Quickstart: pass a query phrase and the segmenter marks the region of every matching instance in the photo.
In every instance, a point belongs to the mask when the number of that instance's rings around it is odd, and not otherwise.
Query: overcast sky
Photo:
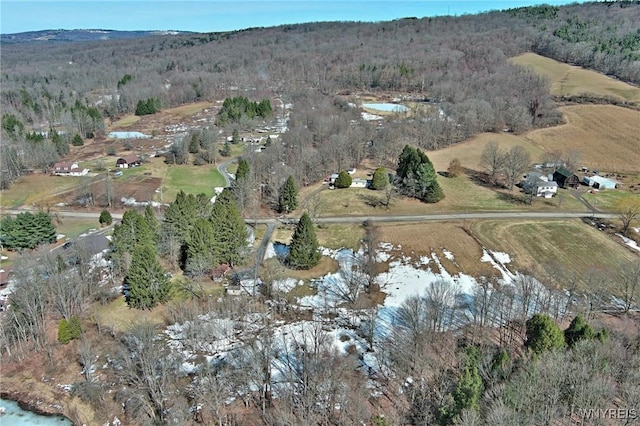
[[[201,32],[211,32],[235,30],[244,28],[319,21],[356,21],[377,22],[412,16],[420,18],[426,16],[471,14],[484,11],[532,5],[543,3],[559,5],[571,3],[573,1],[559,0],[538,1],[532,0],[502,0],[496,1],[474,0],[407,0],[403,1],[375,0],[348,0],[344,1],[322,0],[251,1],[241,0],[203,0],[197,1],[141,0],[130,1],[110,0],[70,0],[66,1],[46,0],[0,0],[0,33],[5,34],[46,29],[101,29],[124,30],[177,30]]]

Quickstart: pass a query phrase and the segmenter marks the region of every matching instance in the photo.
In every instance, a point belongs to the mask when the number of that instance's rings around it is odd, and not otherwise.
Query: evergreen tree
[[[163,270],[158,260],[157,252],[154,246],[148,243],[137,245],[132,254],[131,265],[125,279],[125,283],[128,288],[127,302],[130,307],[141,309],[150,309],[160,303],[163,303],[169,300],[170,292],[170,283]]]
[[[248,163],[246,160],[241,158],[238,162],[238,166],[236,172],[236,180],[248,178],[249,173],[250,171]]]
[[[151,205],[147,204],[144,211],[144,219],[149,230],[151,235],[152,240],[154,244],[158,242],[159,238],[159,233],[160,225]]]
[[[334,184],[336,188],[346,188],[350,187],[352,183],[352,179],[350,175],[345,171],[341,171],[335,181]]]
[[[278,210],[283,213],[289,213],[297,208],[298,204],[297,198],[298,192],[298,188],[293,176],[288,176],[285,182],[281,188],[278,203]]]
[[[419,199],[424,202],[431,203],[436,203],[444,198],[444,194],[440,186],[437,181],[437,174],[429,158],[419,149],[406,145],[398,160],[397,175],[399,188],[406,194]]]
[[[217,197],[212,209],[211,221],[215,238],[214,251],[214,261],[221,264],[224,263],[232,266],[242,260],[246,256],[248,233],[244,221],[231,191],[227,187]]]
[[[430,162],[420,164],[416,172],[416,192],[417,198],[426,203],[436,203],[444,198],[444,194],[437,181],[437,175]]]
[[[222,149],[220,150],[220,154],[225,157],[227,157],[231,155],[231,148],[229,142],[230,141],[225,141],[225,142]]]
[[[192,275],[198,275],[213,267],[213,254],[216,243],[213,227],[210,221],[206,219],[200,218],[197,219],[187,242],[187,258],[185,264],[185,270]]]
[[[385,168],[381,167],[376,169],[373,175],[371,184],[371,188],[375,190],[383,190],[390,184],[389,179],[388,173]]]
[[[313,225],[308,214],[304,213],[300,219],[291,240],[289,253],[287,260],[288,265],[294,269],[308,269],[317,265],[320,259],[319,245]]]
[[[584,339],[591,340],[595,338],[596,334],[590,325],[584,321],[584,319],[578,314],[572,321],[570,325],[564,332],[564,337],[568,347],[570,348],[574,346],[577,342]]]
[[[27,212],[16,215],[15,219],[9,218],[4,218],[0,223],[0,240],[5,247],[12,250],[29,249],[33,249],[42,243],[54,243],[56,240],[56,231],[50,217],[47,213],[41,212],[34,214]]]
[[[237,129],[233,129],[232,134],[232,138],[231,142],[234,144],[238,144],[240,143],[240,139],[238,130]]]
[[[525,347],[531,350],[535,356],[549,350],[555,350],[564,347],[565,343],[564,335],[552,318],[545,314],[536,314],[526,322],[526,336]]]
[[[169,204],[165,211],[163,225],[163,232],[167,235],[172,235],[177,236],[181,245],[187,240],[190,232],[197,217],[196,210],[196,198],[191,194],[186,194],[181,190],[177,195],[175,201]]]
[[[99,221],[100,225],[104,226],[108,226],[112,224],[113,218],[112,220],[112,216],[108,210],[104,209],[103,209],[99,217]]]
[[[78,134],[75,134],[73,137],[72,141],[72,145],[77,146],[83,146],[84,144],[83,138]]]
[[[61,156],[67,155],[69,153],[69,149],[68,142],[54,129],[50,130],[51,140],[55,147],[57,153]]]

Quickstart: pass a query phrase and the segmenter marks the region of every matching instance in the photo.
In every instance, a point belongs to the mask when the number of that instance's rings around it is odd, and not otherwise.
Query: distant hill
[[[0,42],[5,43],[21,43],[47,41],[66,42],[109,40],[127,39],[158,35],[169,35],[192,34],[194,32],[168,30],[164,31],[152,31],[148,30],[132,31],[124,31],[97,29],[76,29],[72,30],[58,29],[43,30],[9,34],[0,34]]]

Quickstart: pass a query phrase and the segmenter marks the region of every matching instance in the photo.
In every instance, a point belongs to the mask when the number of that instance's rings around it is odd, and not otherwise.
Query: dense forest
[[[380,23],[314,23],[206,34],[153,36],[123,41],[33,43],[3,43],[2,92],[0,103],[3,112],[2,183],[4,187],[28,169],[45,169],[64,152],[64,147],[49,140],[39,143],[29,140],[27,132],[59,130],[69,142],[76,133],[89,138],[104,129],[101,118],[156,111],[158,106],[169,107],[200,100],[219,100],[236,95],[295,103],[286,148],[306,155],[296,162],[296,171],[286,170],[304,185],[321,177],[312,171],[320,165],[342,170],[325,142],[332,138],[332,148],[350,140],[372,140],[377,160],[393,161],[406,143],[417,143],[422,148],[437,148],[460,141],[480,132],[508,129],[515,132],[556,124],[561,121],[545,80],[506,61],[511,56],[530,51],[600,71],[632,83],[640,83],[640,35],[636,24],[640,19],[640,5],[634,1],[589,3],[559,7],[549,6],[528,7],[461,17],[409,18]],[[412,120],[391,124],[379,133],[365,123],[351,124],[358,117],[335,95],[368,92],[399,95],[438,107],[417,113]],[[365,153],[355,152],[345,155],[346,166],[357,164]],[[269,163],[279,159],[299,159],[290,153],[271,153]]]
[[[361,249],[332,253],[341,275],[327,293],[315,282],[320,305],[304,305],[281,286],[288,274],[314,267],[321,259],[311,205],[293,232],[288,258],[261,266],[257,291],[258,265],[252,264],[246,219],[265,204],[284,215],[299,207],[298,190],[322,179],[329,170],[344,172],[369,157],[380,166],[373,189],[386,190],[392,178],[402,193],[432,203],[444,198],[432,163],[422,150],[449,146],[484,131],[518,132],[558,124],[563,120],[546,80],[506,60],[528,50],[602,72],[635,84],[640,84],[640,1],[616,1],[564,6],[538,6],[459,17],[409,18],[379,23],[312,23],[211,34],[163,35],[100,42],[2,43],[2,107],[1,185],[4,189],[23,173],[47,168],[68,153],[70,144],[104,136],[105,121],[129,114],[152,115],[161,109],[198,101],[221,101],[222,107],[211,128],[194,129],[165,153],[167,164],[215,163],[215,147],[237,142],[239,129],[267,121],[286,121],[286,130],[261,153],[248,149],[239,161],[234,183],[215,198],[181,192],[160,214],[152,208],[128,211],[114,228],[108,259],[95,259],[81,240],[55,252],[47,249],[25,250],[13,261],[15,287],[0,322],[0,357],[4,376],[23,382],[25,370],[35,377],[34,393],[46,387],[65,388],[65,399],[58,407],[77,424],[357,425],[506,425],[634,423],[640,416],[640,346],[637,314],[632,313],[640,290],[640,265],[626,260],[607,270],[585,270],[575,275],[556,263],[515,274],[507,286],[496,276],[479,278],[471,293],[459,292],[457,278],[435,280],[424,292],[408,297],[391,310],[383,304],[385,283],[379,228],[369,220],[362,224]],[[42,213],[1,222],[0,239],[18,249],[31,248],[53,237],[51,217]],[[359,110],[350,105],[353,96],[365,93],[414,101],[430,107],[378,124],[363,120]],[[246,276],[251,274],[254,294],[235,297],[204,292],[202,280],[226,279],[238,286]],[[122,317],[150,320],[122,327]],[[107,312],[121,298],[126,306],[121,311]],[[65,375],[73,382],[60,384],[51,378]],[[259,201],[250,195],[259,186]]]

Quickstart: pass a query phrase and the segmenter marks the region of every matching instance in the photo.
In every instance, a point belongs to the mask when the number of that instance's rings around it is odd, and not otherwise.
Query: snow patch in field
[[[498,270],[501,274],[505,282],[511,282],[515,276],[508,269],[503,263],[510,263],[510,258],[507,254],[499,252],[493,252],[484,248],[483,249],[483,255],[480,259],[481,262],[486,262],[492,264],[494,268]],[[503,261],[507,260],[505,262],[500,261],[501,258]]]
[[[362,118],[366,121],[373,121],[382,120],[385,118],[384,117],[366,112],[362,112]]]
[[[620,237],[624,243],[626,245],[635,250],[640,251],[640,247],[635,241],[623,236],[624,235],[619,234],[615,234]]]
[[[455,259],[453,253],[445,249],[442,249],[443,253],[443,254],[445,257],[447,259],[453,262]]]
[[[298,285],[302,285],[304,282],[301,280],[297,280],[293,278],[286,278],[288,279],[279,280],[272,282],[273,290],[286,293],[290,291]]]

